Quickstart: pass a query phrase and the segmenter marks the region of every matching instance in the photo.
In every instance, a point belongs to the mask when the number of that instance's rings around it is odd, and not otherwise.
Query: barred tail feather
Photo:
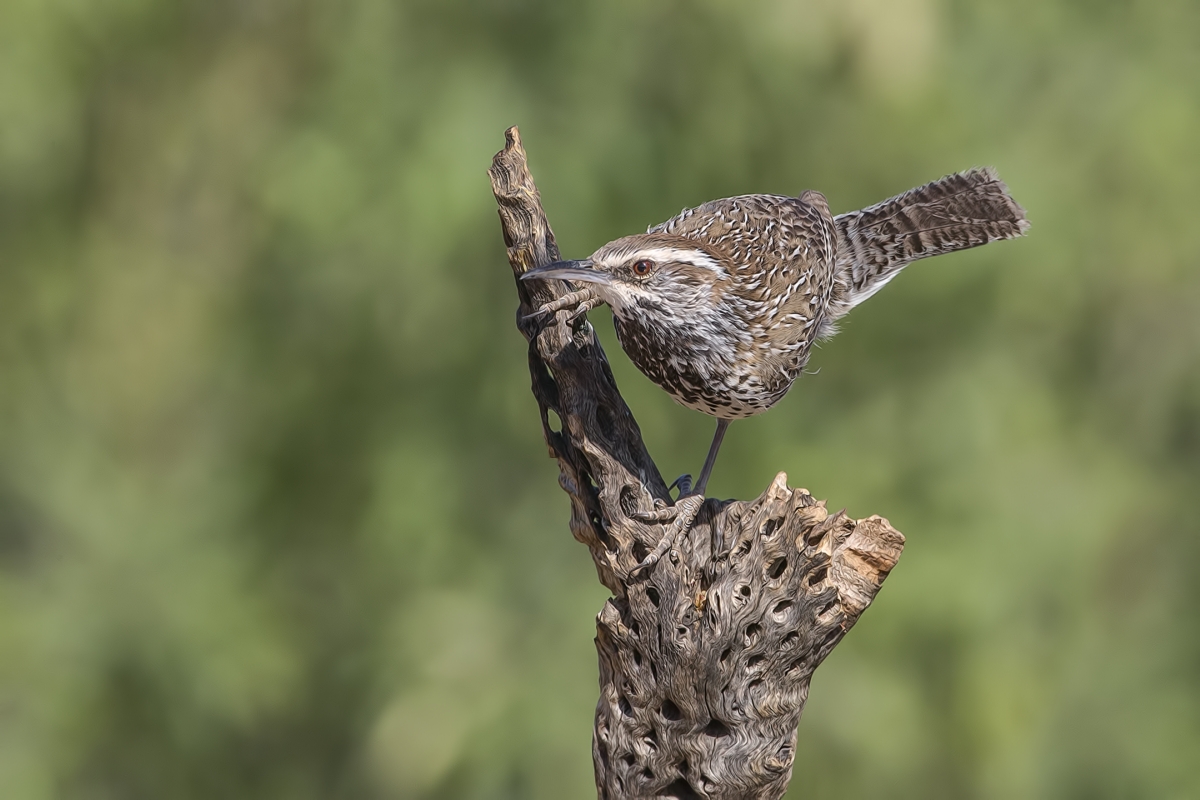
[[[838,233],[836,271],[847,292],[841,308],[844,313],[873,295],[905,266],[915,260],[975,247],[996,240],[1016,238],[1024,234],[1029,226],[1024,210],[1012,198],[992,167],[986,167],[950,175],[862,210],[839,215],[834,220]]]

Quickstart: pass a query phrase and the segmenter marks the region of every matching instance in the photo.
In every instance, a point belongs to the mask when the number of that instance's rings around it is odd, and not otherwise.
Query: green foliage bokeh
[[[1200,7],[1189,0],[868,0],[752,1],[316,0],[6,0],[0,4],[0,796],[19,800],[205,798],[560,798],[593,796],[589,738],[596,683],[593,617],[605,598],[587,553],[566,531],[568,507],[542,443],[486,169],[507,125],[519,124],[562,251],[573,257],[707,199],[736,193],[825,191],[835,212],[854,209],[960,168],[994,164],[1034,223],[1029,238],[918,264],[855,312],[777,409],[732,427],[709,490],[720,496],[756,497],[778,471],[857,517],[881,512],[909,537],[905,554],[874,607],[817,673],[799,736],[793,798],[1200,798],[1200,527],[1193,512],[1200,471]],[[675,404],[627,364],[601,311],[593,315],[650,447],[667,477],[700,467],[712,422]]]

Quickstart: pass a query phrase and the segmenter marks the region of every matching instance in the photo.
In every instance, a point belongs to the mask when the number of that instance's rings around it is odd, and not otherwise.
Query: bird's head
[[[522,274],[522,280],[543,279],[561,279],[586,284],[619,316],[644,311],[685,315],[709,311],[719,302],[720,288],[731,280],[730,272],[721,258],[694,240],[672,234],[650,233],[625,237],[606,244],[585,260],[555,262]]]

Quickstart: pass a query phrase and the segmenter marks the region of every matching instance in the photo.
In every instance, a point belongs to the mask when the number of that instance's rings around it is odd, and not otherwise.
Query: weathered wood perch
[[[754,502],[706,500],[692,528],[656,566],[630,578],[630,571],[661,541],[669,526],[636,522],[629,514],[672,502],[660,473],[647,452],[633,416],[618,391],[605,355],[586,318],[571,323],[565,310],[546,325],[524,317],[570,290],[565,282],[518,282],[518,326],[529,342],[529,365],[547,444],[560,466],[560,483],[572,500],[571,532],[590,549],[601,581],[613,594],[598,615],[596,644],[599,653],[600,693],[594,723],[593,756],[600,798],[780,798],[790,781],[798,725],[813,672],[864,611],[899,558],[905,539],[880,516],[855,521],[840,513],[832,515],[804,489],[790,489],[782,472]],[[500,214],[509,261],[516,275],[561,258],[514,126],[489,171]],[[559,431],[551,421],[552,411],[562,423]]]

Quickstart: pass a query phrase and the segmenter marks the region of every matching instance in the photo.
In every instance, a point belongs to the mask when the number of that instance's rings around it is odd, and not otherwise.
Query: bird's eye
[[[653,270],[654,264],[652,261],[643,259],[636,262],[633,266],[633,272],[639,276],[646,276]]]

